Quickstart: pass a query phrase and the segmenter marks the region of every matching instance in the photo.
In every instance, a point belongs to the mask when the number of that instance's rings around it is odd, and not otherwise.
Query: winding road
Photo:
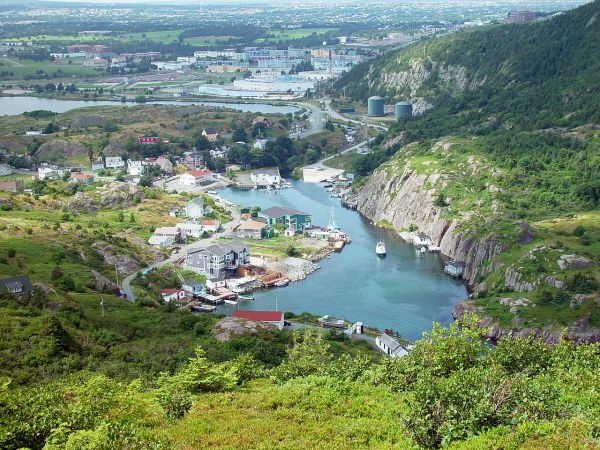
[[[157,269],[169,264],[175,263],[178,260],[185,256],[186,252],[189,250],[206,247],[213,243],[216,239],[232,234],[235,227],[240,224],[240,215],[234,208],[227,204],[223,205],[232,216],[232,220],[222,226],[222,231],[214,234],[208,238],[199,240],[189,244],[180,246],[179,252],[162,261],[151,264],[142,270],[151,269]],[[135,295],[133,287],[131,284],[132,280],[142,271],[136,271],[123,279],[121,289],[125,293],[127,301],[135,302]]]

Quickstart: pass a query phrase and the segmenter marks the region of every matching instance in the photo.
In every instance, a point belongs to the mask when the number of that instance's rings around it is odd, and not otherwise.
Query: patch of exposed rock
[[[596,266],[596,263],[582,256],[574,255],[561,255],[557,262],[558,265],[561,270],[569,269],[570,270],[575,269],[579,269]]]
[[[220,342],[227,341],[234,337],[255,334],[262,331],[274,331],[277,329],[274,325],[267,323],[253,321],[241,318],[225,317],[216,323],[212,331],[213,336]]]
[[[84,212],[88,213],[98,211],[99,205],[97,201],[89,196],[87,193],[82,192],[78,192],[72,197],[67,206],[67,209],[72,212]]]
[[[97,126],[103,126],[106,122],[105,118],[101,116],[97,115],[82,115],[73,120],[70,126],[74,128],[79,128]]]
[[[138,271],[140,268],[137,262],[129,256],[119,254],[117,249],[113,246],[103,241],[99,241],[92,244],[91,247],[103,257],[105,263],[116,267],[119,273],[124,274],[132,273]]]
[[[63,159],[66,157],[74,157],[87,155],[89,149],[85,145],[79,142],[75,142],[63,140],[54,140],[43,144],[39,147],[35,154],[36,157],[45,160],[50,160]]]
[[[145,196],[144,191],[140,187],[126,183],[114,182],[109,185],[104,187],[98,191],[100,194],[98,201],[94,192],[79,192],[71,199],[67,207],[70,211],[77,212],[93,212],[101,208],[126,208],[132,206],[136,203],[136,199],[143,200]]]
[[[95,287],[96,291],[100,292],[104,292],[106,289],[111,290],[117,287],[112,281],[97,271],[92,269],[91,272],[94,277],[95,281]]]
[[[600,343],[600,330],[589,327],[586,317],[574,322],[572,327],[568,327],[563,329],[559,329],[550,326],[541,328],[520,327],[518,318],[515,318],[513,327],[509,328],[503,328],[496,324],[493,318],[482,315],[482,309],[467,301],[463,301],[456,304],[453,313],[453,318],[458,321],[465,316],[474,314],[478,316],[479,320],[476,327],[481,331],[483,336],[493,340],[498,340],[502,338],[518,337],[522,338],[529,337],[533,337],[539,339],[548,344],[557,344],[563,336],[566,340],[576,343]]]
[[[122,143],[112,140],[114,141],[111,141],[105,146],[103,150],[103,154],[106,156],[120,156],[126,153],[126,151]]]

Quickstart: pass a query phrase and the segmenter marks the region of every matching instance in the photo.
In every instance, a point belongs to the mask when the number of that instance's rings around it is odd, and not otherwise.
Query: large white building
[[[252,171],[250,175],[251,180],[256,184],[262,186],[280,184],[281,182],[281,177],[278,168],[260,168]]]
[[[180,176],[180,184],[188,186],[195,186],[204,184],[208,184],[214,181],[214,175],[212,171],[208,170],[199,170],[197,171],[190,171],[186,172]]]
[[[106,157],[105,160],[105,167],[108,168],[116,169],[121,168],[125,166],[125,161],[124,163],[123,159],[119,156],[115,157]]]
[[[133,176],[140,176],[143,174],[144,168],[141,160],[128,160],[127,163],[128,169],[128,173]]]

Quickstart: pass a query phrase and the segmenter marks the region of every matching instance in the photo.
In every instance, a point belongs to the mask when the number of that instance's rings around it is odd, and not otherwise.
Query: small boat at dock
[[[290,281],[291,280],[287,279],[288,278],[277,281],[274,285],[277,287],[283,287],[288,285]]]
[[[227,304],[233,305],[237,305],[238,303],[237,299],[224,299],[224,302]]]
[[[241,293],[239,294],[238,295],[238,299],[241,300],[254,300],[254,297],[252,293]]]

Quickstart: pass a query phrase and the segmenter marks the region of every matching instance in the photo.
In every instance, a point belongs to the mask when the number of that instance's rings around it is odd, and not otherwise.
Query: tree
[[[233,131],[232,136],[232,140],[235,142],[247,142],[248,137],[246,132],[243,128],[239,127]]]
[[[124,220],[124,214],[122,210],[119,210],[117,216],[117,221],[119,222],[123,222]]]

